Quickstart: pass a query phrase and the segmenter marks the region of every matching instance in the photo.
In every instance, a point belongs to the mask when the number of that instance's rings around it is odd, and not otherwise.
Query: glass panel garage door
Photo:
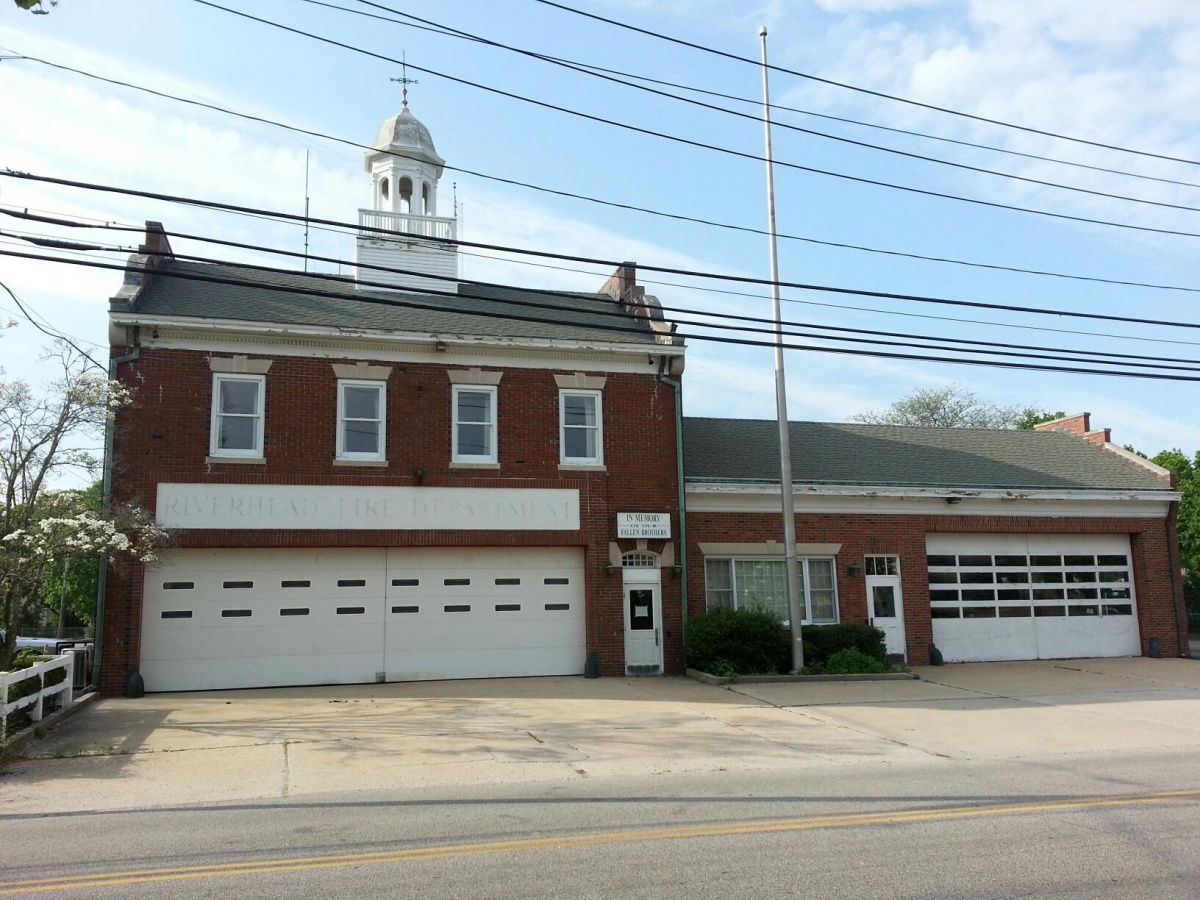
[[[933,639],[947,661],[967,661],[1138,655],[1140,648],[1128,537],[1122,536],[929,535],[926,543]]]

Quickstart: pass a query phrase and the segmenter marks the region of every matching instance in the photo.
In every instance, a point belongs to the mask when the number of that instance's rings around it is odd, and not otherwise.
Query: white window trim
[[[599,390],[573,389],[562,389],[559,395],[559,423],[560,465],[604,466],[603,442],[603,393]],[[595,428],[596,446],[596,454],[592,456],[570,457],[566,454],[567,443],[566,439],[567,425],[565,421],[565,409],[566,399],[570,396],[584,396],[594,398],[596,406],[596,424]]]
[[[825,555],[799,556],[796,563],[803,569],[803,581],[804,591],[802,599],[804,607],[804,616],[801,623],[801,627],[840,623],[840,602],[837,573],[837,561],[835,557]],[[808,565],[809,561],[830,561],[833,578],[833,617],[831,621],[812,622],[810,592],[811,580],[808,574]],[[724,561],[729,563],[731,602],[734,609],[738,609],[738,593],[734,563],[741,561],[761,561],[769,559],[783,564],[785,560],[777,556],[769,557],[759,555],[745,556],[706,556],[705,561]],[[705,601],[707,609],[708,601],[707,567],[706,568]],[[785,625],[791,625],[785,617]]]
[[[340,379],[338,383],[337,410],[336,459],[340,461],[369,461],[378,462],[386,460],[386,383],[376,380]],[[378,448],[376,452],[349,451],[345,450],[345,389],[348,387],[375,389],[379,393]]]
[[[498,463],[498,391],[496,386],[472,384],[454,384],[452,390],[452,463]],[[459,397],[461,393],[482,393],[490,395],[490,422],[484,423],[473,422],[461,424],[477,425],[486,424],[491,428],[490,454],[460,454],[458,445],[460,424],[458,415]]]
[[[210,457],[217,458],[260,459],[264,458],[265,404],[265,375],[213,373],[212,396],[210,418]],[[254,447],[250,449],[232,449],[219,447],[220,421],[220,385],[226,381],[254,382],[258,385],[257,410],[255,421]]]

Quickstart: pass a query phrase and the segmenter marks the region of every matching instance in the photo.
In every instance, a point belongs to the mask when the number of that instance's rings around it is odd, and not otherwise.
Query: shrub
[[[781,660],[789,657],[788,639],[777,617],[769,612],[752,609],[715,608],[702,615],[690,618],[685,626],[688,666],[705,672],[727,676],[758,674],[776,674]]]
[[[885,668],[879,671],[886,671],[888,659],[883,633],[880,629],[864,624],[835,624],[837,625],[805,626],[802,631],[805,668],[825,668],[834,655],[845,650],[854,650],[866,657],[884,664]]]
[[[837,675],[858,674],[870,674],[883,673],[889,671],[891,667],[888,663],[869,656],[854,648],[847,648],[832,654],[824,665],[825,674]]]

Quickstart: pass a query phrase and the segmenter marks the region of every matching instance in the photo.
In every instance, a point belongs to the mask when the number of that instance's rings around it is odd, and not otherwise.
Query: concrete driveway
[[[673,772],[778,769],[1003,758],[1121,749],[1200,747],[1200,663],[1189,660],[1122,659],[961,665],[919,669],[920,680],[908,681],[711,686],[680,678],[617,679],[541,678],[150,695],[137,700],[103,699],[24,748],[22,757],[8,761],[0,778],[0,814],[124,808],[295,796],[329,791],[568,780]]]

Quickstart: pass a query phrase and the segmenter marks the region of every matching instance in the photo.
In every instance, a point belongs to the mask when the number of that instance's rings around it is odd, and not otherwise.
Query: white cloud
[[[739,0],[654,0],[604,0],[601,5],[613,10],[631,12],[668,19],[682,19],[695,26],[701,26],[743,35],[760,25],[774,26],[789,14],[788,0],[760,0],[750,3]]]
[[[859,13],[892,13],[913,10],[924,10],[958,3],[960,0],[816,0],[816,5],[827,12],[841,15]]]

